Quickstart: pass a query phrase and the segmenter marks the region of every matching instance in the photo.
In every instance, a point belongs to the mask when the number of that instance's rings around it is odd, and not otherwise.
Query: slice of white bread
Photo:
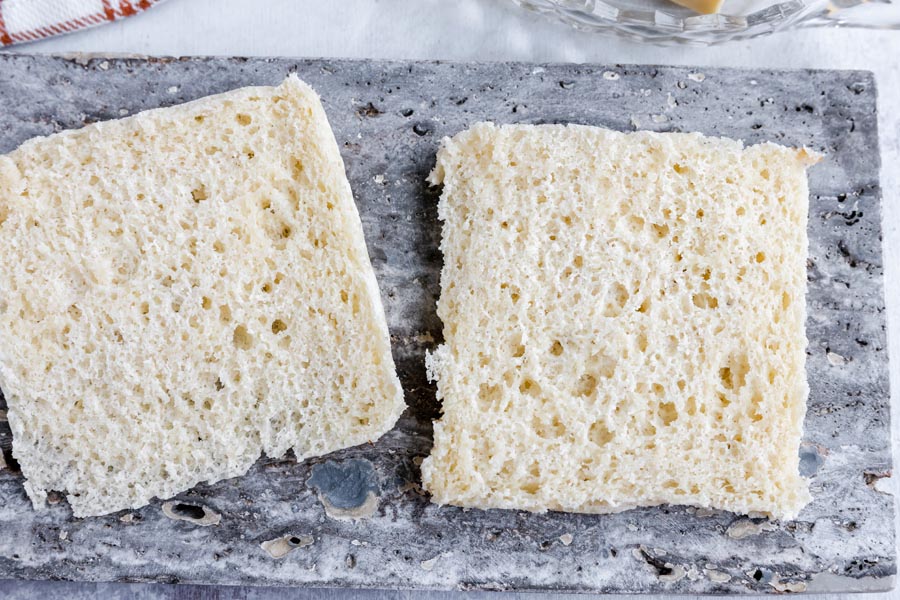
[[[154,497],[168,497],[198,483],[242,475],[263,452],[277,458],[292,448],[298,460],[374,440],[392,427],[405,406],[392,358],[384,311],[342,159],[317,95],[294,75],[277,87],[249,88],[29,141],[0,160],[0,385],[7,398],[16,457],[27,480],[26,491],[38,508],[49,490],[66,491],[75,516],[95,515],[144,505]]]
[[[808,387],[805,376],[805,311],[808,190],[805,169],[817,156],[768,143],[746,148],[740,142],[692,134],[620,133],[587,126],[496,126],[485,122],[444,141],[430,180],[444,185],[439,207],[444,258],[438,314],[443,321],[445,341],[428,360],[443,406],[443,418],[435,424],[433,453],[422,464],[423,483],[435,502],[469,507],[598,512],[669,503],[793,517],[810,500],[806,482],[798,473],[798,455]]]

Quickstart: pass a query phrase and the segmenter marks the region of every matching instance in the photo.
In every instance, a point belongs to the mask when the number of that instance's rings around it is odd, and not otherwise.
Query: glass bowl
[[[847,26],[880,29],[900,29],[900,0],[725,0],[721,13],[709,15],[701,15],[665,0],[511,0],[525,8],[554,17],[581,30],[614,33],[628,38],[665,45],[672,44],[707,45],[760,36],[793,27],[828,26]]]

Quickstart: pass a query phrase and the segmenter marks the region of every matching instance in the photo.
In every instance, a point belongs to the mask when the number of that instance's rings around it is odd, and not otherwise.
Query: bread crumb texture
[[[805,170],[818,157],[769,143],[746,148],[739,142],[694,134],[620,133],[582,125],[496,126],[484,122],[443,142],[431,180],[444,185],[439,207],[444,258],[438,314],[444,323],[444,342],[427,360],[443,406],[443,418],[436,423],[434,451],[422,464],[424,484],[436,503],[485,508],[603,512],[667,503],[794,517],[809,500],[807,481],[798,475],[798,453],[808,389],[805,376],[805,309],[808,191]]]
[[[292,447],[298,460],[374,440],[392,427],[405,405],[394,368],[383,309],[342,160],[319,99],[308,86],[292,75],[279,86],[249,88],[29,141],[0,160],[0,386],[7,398],[15,455],[27,480],[25,489],[36,507],[43,506],[48,490],[66,491],[75,516],[96,515],[147,504],[154,496],[167,498],[202,481],[212,482],[245,473],[261,453],[278,458]]]

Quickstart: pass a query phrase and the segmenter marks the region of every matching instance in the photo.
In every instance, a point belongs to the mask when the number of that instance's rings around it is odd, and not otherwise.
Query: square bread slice
[[[482,508],[603,512],[668,503],[792,517],[810,500],[806,481],[798,475],[798,454],[808,389],[805,376],[805,313],[808,189],[805,168],[818,159],[808,153],[768,143],[745,148],[740,142],[692,134],[620,133],[590,126],[502,126],[483,123],[444,141],[430,181],[444,186],[439,205],[444,259],[438,313],[444,324],[444,341],[427,360],[443,406],[443,417],[435,426],[433,453],[422,464],[424,484],[436,503]]]
[[[298,460],[374,440],[392,427],[405,406],[392,358],[384,311],[342,159],[317,95],[293,75],[277,87],[249,88],[29,141],[0,160],[0,385],[8,401],[14,454],[27,480],[25,488],[36,507],[42,506],[49,490],[66,491],[75,516],[96,515],[147,504],[154,496],[166,498],[202,482],[243,475],[262,453],[277,458],[292,448]]]

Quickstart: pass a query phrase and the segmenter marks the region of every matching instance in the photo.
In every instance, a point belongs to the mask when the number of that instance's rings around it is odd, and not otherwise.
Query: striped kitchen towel
[[[32,41],[110,22],[136,14],[153,6],[163,0],[0,0],[0,47],[13,44]]]

